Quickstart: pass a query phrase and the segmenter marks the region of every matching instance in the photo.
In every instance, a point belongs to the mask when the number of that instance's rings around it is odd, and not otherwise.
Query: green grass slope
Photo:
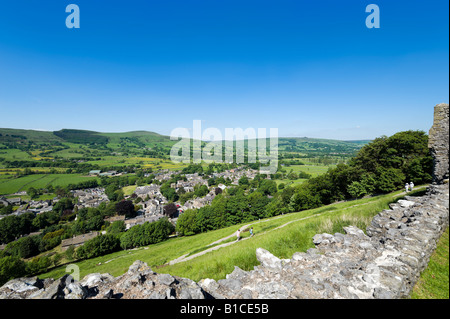
[[[115,276],[122,275],[135,260],[141,260],[145,262],[157,272],[170,274],[189,278],[197,281],[204,278],[222,279],[237,266],[245,270],[251,270],[258,263],[256,257],[256,248],[261,247],[268,250],[280,258],[291,258],[294,253],[313,247],[312,237],[316,234],[325,232],[330,233],[343,232],[343,226],[354,225],[365,230],[375,215],[384,209],[388,208],[389,203],[396,201],[405,195],[400,191],[389,194],[370,198],[334,204],[311,210],[288,214],[253,222],[255,236],[197,257],[193,259],[168,266],[169,262],[180,257],[197,254],[210,248],[210,244],[234,234],[237,229],[247,225],[241,224],[218,230],[187,237],[173,238],[161,243],[132,250],[123,251],[75,263],[80,267],[80,277],[96,272],[109,273]],[[65,274],[65,265],[39,276],[41,278],[59,278]],[[226,241],[215,245],[234,241],[233,235]],[[250,236],[248,232],[241,233],[244,238]]]

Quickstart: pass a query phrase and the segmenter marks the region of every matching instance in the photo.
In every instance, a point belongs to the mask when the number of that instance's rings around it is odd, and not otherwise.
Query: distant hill
[[[119,155],[141,157],[163,158],[168,159],[171,147],[178,141],[173,141],[167,136],[148,131],[135,131],[119,133],[108,133],[85,130],[71,129],[64,129],[54,132],[31,130],[0,128],[0,149],[17,149],[23,152],[2,156],[21,160],[27,160],[36,159],[36,153],[47,158],[71,158],[88,159]],[[363,146],[370,141],[365,140],[357,141],[344,141],[303,137],[281,137],[278,141],[280,158],[312,157],[333,156],[351,157]]]
[[[47,142],[60,142],[63,140],[57,136],[53,134],[53,132],[33,130],[16,129],[4,128],[0,128],[0,143],[7,142],[16,142],[20,143],[22,142],[29,141],[38,143]]]
[[[64,142],[80,144],[96,144],[119,143],[122,141],[131,140],[140,141],[145,144],[160,143],[168,143],[173,144],[175,141],[171,141],[169,136],[165,136],[154,132],[144,131],[136,131],[120,133],[105,133],[87,130],[69,129],[64,129],[57,131],[45,131],[18,129],[0,128],[0,143],[15,143],[22,144],[30,142],[40,144],[40,143],[55,142],[63,143]]]
[[[53,132],[53,134],[68,142],[80,144],[104,144],[108,143],[108,138],[99,134],[99,133],[91,131],[80,130],[68,129],[61,129],[63,130]]]

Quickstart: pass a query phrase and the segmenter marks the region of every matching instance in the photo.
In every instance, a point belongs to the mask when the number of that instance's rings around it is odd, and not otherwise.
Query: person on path
[[[239,228],[236,234],[237,236],[237,241],[241,240],[240,239],[240,230]]]
[[[412,191],[414,186],[413,182],[411,180],[410,185],[410,191]]]
[[[405,185],[405,191],[408,192],[409,190],[409,185],[407,182]]]
[[[251,227],[250,232],[250,237],[253,237],[254,233],[253,235],[253,227]]]

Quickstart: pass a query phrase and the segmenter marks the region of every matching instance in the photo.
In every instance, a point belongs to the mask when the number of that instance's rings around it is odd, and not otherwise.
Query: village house
[[[76,205],[78,209],[87,208],[94,208],[99,206],[103,202],[110,202],[105,192],[104,188],[90,188],[92,189],[76,190],[71,191],[74,197],[78,197],[78,202]]]
[[[73,238],[62,240],[61,245],[62,252],[66,250],[71,246],[75,247],[74,248],[78,247],[82,245],[87,241],[96,237],[101,233],[97,231],[96,232],[92,232],[85,234],[83,234],[78,236],[74,236]]]
[[[53,208],[52,201],[48,200],[44,201],[37,201],[31,200],[26,207],[26,211],[32,212],[36,214],[41,214],[47,212],[52,211]]]
[[[159,199],[162,201],[166,202],[166,198],[160,193],[160,186],[155,184],[151,184],[151,185],[142,186],[135,189],[134,194],[146,201],[147,197],[151,199]]]
[[[9,205],[9,203],[6,199],[5,197],[0,197],[0,205],[6,206],[5,207]]]
[[[143,224],[146,222],[155,222],[165,216],[161,215],[153,215],[145,214],[147,215],[143,215],[133,218],[124,220],[126,230],[127,230],[134,226]]]
[[[5,200],[11,205],[14,206],[20,206],[23,202],[21,198],[19,197],[15,198],[9,198]]]
[[[104,221],[106,221],[110,223],[112,223],[116,221],[124,221],[125,219],[125,215],[119,215],[110,217],[104,219]]]
[[[143,202],[140,203],[141,207],[142,205],[142,210],[141,210],[144,214],[157,215],[162,215],[163,213],[163,207],[166,202],[161,199],[150,199],[150,200]]]

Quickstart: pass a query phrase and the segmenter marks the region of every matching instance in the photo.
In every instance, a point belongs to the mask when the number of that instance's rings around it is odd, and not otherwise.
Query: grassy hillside
[[[365,230],[373,217],[382,210],[388,208],[388,204],[403,197],[402,191],[398,191],[390,194],[369,198],[334,204],[311,210],[288,214],[252,222],[256,236],[248,240],[241,241],[197,257],[191,260],[168,266],[169,262],[184,255],[193,255],[210,248],[210,244],[233,234],[237,229],[247,225],[242,224],[188,237],[173,238],[161,243],[131,250],[127,250],[75,263],[80,267],[80,278],[92,272],[109,273],[115,276],[123,274],[134,261],[139,259],[145,262],[157,272],[170,274],[190,278],[197,281],[204,278],[222,279],[237,266],[245,270],[251,270],[257,263],[255,249],[261,247],[268,250],[280,258],[291,258],[294,253],[300,251],[305,251],[313,246],[312,238],[315,234],[325,232],[330,233],[343,232],[343,226],[354,225]],[[65,267],[61,266],[49,272],[38,276],[44,278],[52,277],[57,278],[65,274]],[[220,243],[233,242],[236,238],[232,236],[228,240]],[[244,238],[249,236],[248,232],[241,233]]]
[[[46,147],[50,147],[49,143],[55,144],[63,149],[74,149],[79,151],[71,154],[83,154],[80,151],[80,145],[87,146],[84,149],[85,153],[89,151],[98,151],[107,150],[111,152],[142,153],[156,149],[163,151],[167,154],[170,149],[177,141],[170,140],[170,137],[147,131],[136,131],[120,133],[104,133],[84,130],[68,129],[63,129],[59,131],[49,132],[31,130],[11,129],[4,129],[0,128],[0,147],[7,149],[22,149],[39,151]],[[343,141],[322,139],[306,138],[279,138],[279,152],[287,154],[300,154],[312,156],[333,155],[351,156],[369,141]],[[54,155],[63,156],[71,152],[61,153],[59,149],[48,153],[49,156]]]
[[[448,226],[438,243],[435,251],[431,257],[428,266],[422,274],[420,279],[415,286],[411,295],[411,299],[449,299],[449,230]]]
[[[64,140],[53,134],[53,132],[44,131],[28,130],[18,129],[0,128],[0,143],[7,142],[19,142],[17,143],[32,141],[30,142],[37,143],[60,142]]]

